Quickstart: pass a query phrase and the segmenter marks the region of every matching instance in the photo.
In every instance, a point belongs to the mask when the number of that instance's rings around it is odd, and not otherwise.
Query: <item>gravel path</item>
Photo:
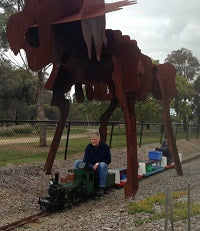
[[[14,144],[25,143],[39,142],[39,137],[22,137],[18,138],[16,137],[12,137],[14,138],[4,139],[0,139],[0,145]],[[71,136],[70,134],[70,139],[74,139],[88,137],[90,136],[87,134],[72,134]],[[47,137],[47,141],[52,141],[53,137],[53,136],[51,137]],[[63,135],[61,138],[61,140],[66,140],[66,136]]]
[[[56,231],[58,230],[83,231],[95,230],[99,231],[104,230],[134,230],[138,231],[153,230],[155,231],[164,230],[164,219],[144,224],[138,227],[134,226],[133,221],[136,216],[128,214],[127,209],[127,204],[130,200],[125,200],[123,187],[120,189],[111,191],[102,198],[95,200],[91,200],[74,207],[70,210],[63,211],[62,213],[57,213],[45,218],[43,218],[34,223],[29,224],[17,230],[52,230]],[[35,213],[40,210],[37,203],[39,196],[46,194],[48,183],[50,177],[43,174],[43,164],[32,164],[28,165],[0,168],[0,226]],[[175,190],[182,190],[187,188],[188,183],[191,183],[192,193],[192,201],[200,202],[200,159],[199,159],[183,165],[184,177],[178,177],[174,169],[165,172],[140,181],[140,188],[136,196],[135,200],[139,200],[159,192],[165,192],[166,186],[170,186]],[[190,142],[183,140],[178,141],[178,149],[183,155],[184,159],[200,154],[200,139],[196,140],[191,140]],[[126,149],[112,149],[112,167],[118,167],[126,164]],[[62,175],[69,169],[75,159],[80,159],[83,155],[77,155],[72,157],[67,161],[56,161],[54,168],[54,172],[59,170]],[[159,144],[145,145],[138,150],[139,154],[139,159],[145,159],[148,150],[154,149]],[[200,231],[200,217],[197,216],[192,218],[192,231]],[[175,230],[185,231],[187,226],[186,221],[175,222]]]

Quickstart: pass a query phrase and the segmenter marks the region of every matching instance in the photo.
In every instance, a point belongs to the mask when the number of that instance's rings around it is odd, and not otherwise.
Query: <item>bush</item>
[[[13,129],[10,127],[1,127],[0,130],[0,136],[11,137],[15,135]]]
[[[14,134],[31,134],[33,133],[33,129],[31,125],[27,124],[23,125],[17,125],[6,127],[0,127],[0,136],[11,137],[16,135]]]
[[[12,126],[13,132],[17,134],[29,134],[33,133],[33,127],[29,124],[23,124],[25,125],[20,125]]]

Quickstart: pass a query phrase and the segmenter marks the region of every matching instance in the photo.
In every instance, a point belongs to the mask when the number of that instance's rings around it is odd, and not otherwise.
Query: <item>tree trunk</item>
[[[183,118],[183,131],[186,132],[187,130],[187,117],[185,115]]]
[[[198,125],[200,125],[200,109],[198,110],[197,121]]]
[[[41,71],[38,72],[38,81],[37,98],[37,120],[41,120],[44,121],[45,119],[44,99],[44,74],[41,69]],[[40,122],[39,125],[39,138],[40,136],[39,146],[42,147],[47,146],[46,131],[46,124]]]
[[[15,120],[16,118],[17,112],[16,107],[16,103],[14,100],[10,105],[10,107],[8,109],[8,118],[11,120]]]

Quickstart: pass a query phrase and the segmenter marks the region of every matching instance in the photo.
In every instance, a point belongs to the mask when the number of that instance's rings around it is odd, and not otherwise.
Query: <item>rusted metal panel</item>
[[[102,83],[103,84],[95,84],[94,87],[94,96],[95,100],[100,101],[105,101],[107,98],[107,85]]]
[[[158,78],[162,94],[163,98],[163,99],[168,100],[172,100],[178,93],[175,83],[176,71],[175,67],[170,63],[166,63],[162,64],[159,64],[158,67]]]
[[[54,84],[58,73],[58,67],[55,65],[53,65],[53,68],[49,77],[45,85],[45,88],[48,90],[53,91]]]
[[[122,76],[122,83],[124,91],[134,91],[140,89],[141,85],[141,82],[139,78],[138,67],[141,53],[140,52],[139,48],[133,43],[130,41],[128,36],[123,37],[119,31],[115,31],[113,32],[114,42],[114,54],[119,60],[122,70],[121,72]]]
[[[123,110],[126,127],[126,132],[127,154],[127,182],[125,186],[125,197],[127,198],[135,195],[137,191],[139,186],[138,181],[138,170],[137,149],[137,144],[136,123],[136,119],[134,109],[134,104],[130,96],[131,95],[126,94],[123,88],[123,77],[122,73],[123,69],[120,64],[120,60],[117,56],[113,55],[112,59],[114,64],[114,70],[112,74],[112,78],[115,84],[116,90],[116,95],[117,99]]]
[[[84,95],[82,87],[82,84],[77,84],[76,82],[75,87],[75,97],[77,102],[79,103],[83,103],[84,99]]]
[[[89,84],[85,85],[86,95],[87,99],[90,101],[94,100],[94,92],[93,85],[87,85]]]
[[[175,163],[175,167],[178,175],[181,176],[183,175],[183,171],[181,166],[181,162],[180,161],[176,144],[173,132],[173,130],[170,117],[170,101],[166,99],[162,99],[164,100],[161,100],[161,104],[163,108],[164,112],[163,114],[163,118],[165,129],[166,134],[169,147],[169,150],[173,157]]]
[[[100,84],[94,84],[94,97],[96,101],[100,101],[101,99],[101,89]]]

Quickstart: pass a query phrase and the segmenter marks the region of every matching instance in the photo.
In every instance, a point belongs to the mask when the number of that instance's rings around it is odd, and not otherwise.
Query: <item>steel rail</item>
[[[25,218],[19,220],[15,222],[7,224],[7,225],[0,227],[0,230],[3,231],[7,231],[14,230],[16,228],[24,226],[24,225],[35,221],[36,220],[41,219],[39,218],[45,217],[53,213],[41,212],[40,212],[35,214],[34,214]]]

